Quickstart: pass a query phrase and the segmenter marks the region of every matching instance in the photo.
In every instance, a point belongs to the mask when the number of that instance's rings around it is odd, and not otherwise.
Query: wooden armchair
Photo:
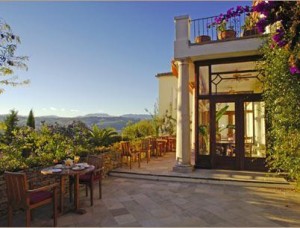
[[[139,152],[141,153],[145,153],[145,156],[147,160],[147,164],[150,160],[150,154],[151,150],[150,145],[150,140],[148,139],[142,139],[140,143]]]
[[[32,217],[31,210],[46,204],[53,203],[53,214],[54,226],[57,226],[57,189],[58,185],[57,183],[35,189],[29,191],[28,187],[27,178],[25,173],[5,172],[4,176],[7,188],[8,208],[8,226],[12,226],[12,222],[13,210],[24,209],[26,212],[26,226],[29,227],[30,223]]]
[[[121,143],[120,141],[121,149],[121,167],[123,163],[123,157],[126,157],[127,161],[127,165],[129,160],[129,166],[131,170],[132,164],[131,166],[132,160],[132,159],[137,158],[138,160],[138,167],[140,167],[140,165],[141,155],[139,151],[133,151],[130,147],[130,142],[128,141],[122,141]]]
[[[93,205],[93,194],[94,182],[97,182],[98,180],[99,188],[99,199],[103,198],[102,197],[102,172],[104,168],[102,158],[94,155],[89,155],[87,158],[87,162],[90,166],[91,165],[95,166],[95,170],[93,170],[93,171],[79,176],[79,184],[84,184],[86,188],[86,196],[88,196],[88,187],[90,190],[90,202],[92,207]]]

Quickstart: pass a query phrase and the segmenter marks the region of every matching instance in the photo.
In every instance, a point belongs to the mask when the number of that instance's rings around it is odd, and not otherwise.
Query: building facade
[[[256,64],[261,58],[258,49],[262,42],[259,34],[253,33],[246,33],[235,26],[236,30],[234,36],[221,38],[216,32],[201,28],[201,24],[206,24],[202,21],[208,18],[192,20],[187,16],[175,17],[176,36],[174,43],[174,66],[173,73],[176,77],[168,76],[172,82],[173,87],[176,83],[173,79],[177,80],[176,110],[177,126],[176,163],[174,167],[175,171],[188,172],[196,168],[213,168],[243,170],[265,170],[266,149],[264,104],[262,100],[262,76],[256,69]],[[191,154],[193,148],[195,153],[195,165],[191,165]],[[160,97],[165,95],[163,85],[160,89],[159,102],[164,99]],[[164,84],[168,84],[166,78]],[[175,97],[173,92],[171,98]],[[161,74],[158,78],[163,77]]]

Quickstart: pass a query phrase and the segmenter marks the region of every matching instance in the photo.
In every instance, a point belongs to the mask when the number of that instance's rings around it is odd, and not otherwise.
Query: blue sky
[[[28,71],[16,71],[20,79],[31,79],[30,85],[12,88],[4,87],[5,91],[0,97],[0,114],[6,114],[12,109],[16,110],[22,115],[27,115],[32,108],[36,116],[46,115],[75,116],[102,112],[117,115],[132,113],[145,114],[145,108],[151,110],[158,97],[158,82],[154,75],[158,73],[170,71],[170,62],[173,56],[174,28],[174,16],[189,15],[192,19],[217,15],[226,11],[233,6],[250,4],[247,2],[215,2],[205,2],[200,2],[0,2],[1,17],[11,26],[15,34],[20,35],[22,42],[18,49],[18,55],[29,55]]]

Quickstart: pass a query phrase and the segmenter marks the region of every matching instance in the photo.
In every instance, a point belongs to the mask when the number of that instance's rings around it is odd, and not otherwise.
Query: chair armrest
[[[58,183],[54,183],[54,184],[49,185],[34,189],[30,190],[27,190],[27,193],[32,193],[42,191],[53,189],[57,188],[58,187]]]
[[[104,167],[103,167],[93,170],[93,174],[101,173],[104,169]]]

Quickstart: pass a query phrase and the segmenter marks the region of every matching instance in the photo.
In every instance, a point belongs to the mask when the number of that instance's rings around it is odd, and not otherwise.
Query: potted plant
[[[257,30],[256,26],[255,26],[258,19],[253,15],[249,15],[249,16],[245,18],[244,25],[242,26],[243,30],[243,36],[250,36],[259,34],[258,30]]]
[[[228,22],[224,21],[218,26],[217,27],[218,35],[218,39],[221,40],[232,38],[236,37],[236,33],[233,28],[233,26],[229,26],[227,29],[226,25],[227,23]]]
[[[220,40],[224,39],[233,38],[236,36],[236,32],[233,30],[232,22],[234,23],[238,21],[240,16],[244,13],[250,13],[251,10],[249,6],[241,7],[243,6],[237,6],[235,10],[233,9],[235,8],[231,8],[225,13],[227,14],[221,14],[213,19],[215,21],[208,25],[208,28],[212,27],[216,27],[218,34],[218,39]],[[228,22],[230,21],[231,22],[228,27]]]
[[[211,41],[211,37],[207,35],[199,35],[201,36],[197,36],[195,39],[195,43],[201,43]]]

